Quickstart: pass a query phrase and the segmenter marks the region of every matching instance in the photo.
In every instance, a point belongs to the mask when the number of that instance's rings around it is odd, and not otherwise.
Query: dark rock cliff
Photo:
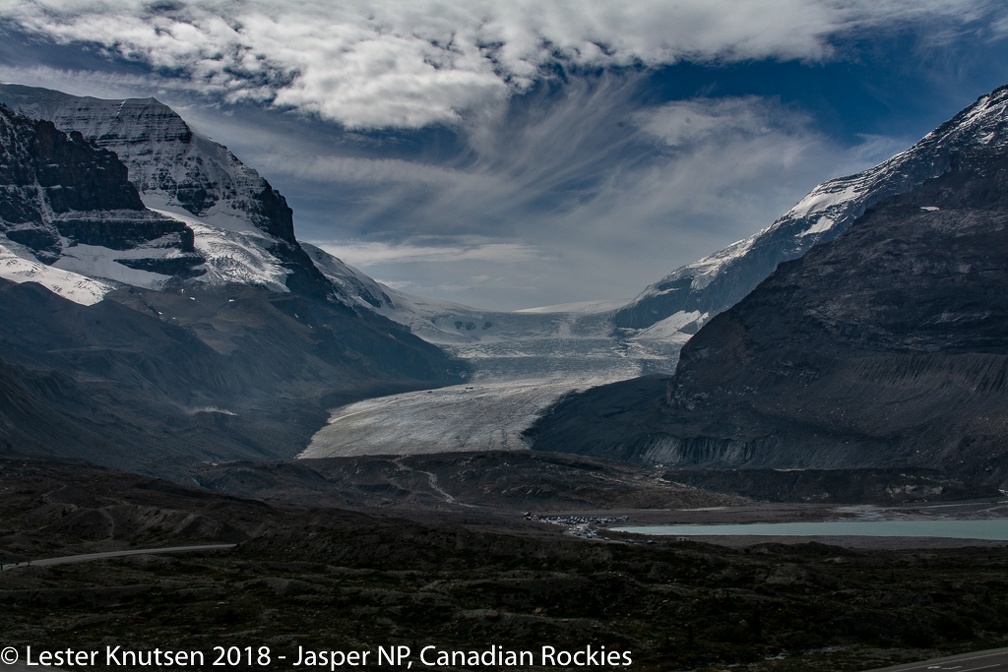
[[[149,206],[182,210],[198,217],[237,217],[272,237],[266,245],[268,252],[279,260],[288,271],[287,286],[292,291],[317,298],[339,298],[302,248],[294,233],[293,213],[283,196],[253,169],[240,161],[225,147],[193,129],[170,107],[153,98],[114,100],[80,97],[44,89],[14,85],[0,85],[0,101],[31,117],[52,120],[62,131],[79,133],[98,147],[114,152],[129,169],[129,178]]]
[[[112,152],[95,148],[78,133],[66,135],[50,122],[29,120],[0,105],[0,219],[0,230],[9,239],[30,248],[40,260],[53,263],[61,256],[64,247],[78,244],[99,245],[114,250],[124,250],[157,240],[160,249],[177,248],[184,269],[203,261],[193,250],[193,231],[183,224],[146,210],[135,187],[128,180],[127,169]],[[142,262],[142,257],[132,261]]]

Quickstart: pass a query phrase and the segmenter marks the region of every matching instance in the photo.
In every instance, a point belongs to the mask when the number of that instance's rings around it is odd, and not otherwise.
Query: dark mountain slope
[[[256,283],[202,282],[203,257],[193,246],[193,229],[181,221],[146,210],[124,166],[112,152],[95,147],[78,133],[64,134],[50,122],[27,119],[0,107],[0,455],[53,455],[177,477],[194,461],[291,457],[303,449],[332,406],[372,395],[460,381],[464,366],[387,319],[335,300],[333,287],[312,264],[326,291],[273,291]],[[158,291],[115,281],[115,277],[142,278],[168,272]],[[240,221],[240,213],[231,208],[228,217]],[[79,272],[83,265],[95,275]]]
[[[249,287],[174,294],[125,289],[89,307],[63,299],[32,283],[16,285],[0,281],[0,453],[54,455],[177,477],[189,464],[203,460],[252,459],[293,457],[325,421],[329,407],[373,395],[425,386],[456,374],[431,345],[430,352],[397,344],[393,335],[345,315],[328,304]]]
[[[712,320],[684,347],[676,374],[670,381],[653,380],[643,395],[630,382],[595,390],[559,405],[532,429],[538,450],[564,450],[664,464],[788,468],[929,467],[963,475],[978,484],[1008,481],[1008,158],[991,137],[949,157],[949,170],[940,177],[871,209],[836,240],[813,249],[800,259],[784,264],[736,306]]]

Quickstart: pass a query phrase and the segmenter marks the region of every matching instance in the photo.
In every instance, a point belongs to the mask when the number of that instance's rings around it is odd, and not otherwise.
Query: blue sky
[[[1008,82],[1008,3],[958,0],[834,0],[665,1],[537,0],[446,2],[431,0],[313,3],[284,0],[0,1],[0,80],[104,97],[157,96],[267,177],[293,205],[297,233],[398,289],[488,308],[509,309],[593,299],[629,298],[670,271],[768,225],[820,181],[866,168],[905,148],[983,93]]]

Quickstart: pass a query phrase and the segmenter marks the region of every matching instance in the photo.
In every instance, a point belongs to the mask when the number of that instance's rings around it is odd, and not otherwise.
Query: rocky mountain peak
[[[273,237],[295,244],[292,213],[285,200],[258,172],[242,163],[225,147],[192,128],[172,109],[154,98],[108,100],[75,96],[45,89],[5,84],[0,89],[0,101],[31,117],[52,120],[60,130],[79,132],[99,147],[113,151],[129,168],[130,177],[148,206],[160,209],[176,209],[222,224],[242,228],[241,219]]]
[[[632,380],[573,396],[554,408],[533,430],[537,449],[576,450],[601,456],[685,467],[792,470],[929,469],[975,486],[1003,488],[1008,481],[1008,416],[1008,303],[1008,139],[1007,88],[984,97],[900,155],[867,173],[833,182],[856,190],[861,183],[868,188],[854,199],[875,200],[833,240],[815,246],[800,257],[784,263],[739,302],[710,320],[683,348],[674,377]],[[931,170],[939,174],[905,189],[906,184]]]
[[[954,165],[980,153],[1001,150],[1008,144],[1008,89],[1007,85],[987,94],[924,137],[911,148],[868,170],[822,183],[768,227],[705,258],[679,268],[646,289],[632,302],[614,314],[613,325],[631,334],[668,320],[684,322],[683,330],[689,335],[715,315],[738,302],[782,262],[798,258],[814,246],[834,239],[870,207],[883,199],[906,192],[950,170]]]
[[[202,280],[212,283],[249,283],[277,290],[288,290],[318,298],[329,298],[348,305],[301,247],[294,234],[293,213],[283,196],[253,169],[242,163],[225,147],[193,128],[172,109],[154,98],[108,100],[75,96],[45,89],[15,85],[0,85],[0,102],[32,118],[51,120],[57,128],[69,133],[77,133],[97,147],[114,153],[128,168],[128,176],[146,206],[180,220],[184,227],[197,229],[195,246],[206,262]],[[159,281],[149,277],[141,286],[154,287]],[[183,277],[192,277],[190,270],[181,268]]]
[[[108,250],[125,275],[130,269],[150,272],[168,263],[176,273],[192,273],[192,267],[203,262],[195,252],[193,231],[182,223],[146,210],[134,185],[127,180],[127,168],[113,152],[96,148],[79,133],[64,134],[50,121],[28,119],[0,105],[0,229],[4,236],[3,254],[12,256],[8,268],[31,266],[36,260],[71,272],[92,247]]]

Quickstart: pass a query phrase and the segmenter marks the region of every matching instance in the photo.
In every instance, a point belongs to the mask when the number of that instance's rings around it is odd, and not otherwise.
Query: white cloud
[[[340,205],[312,213],[298,209],[299,235],[312,240],[357,240],[321,246],[363,270],[396,283],[425,278],[423,288],[445,287],[435,278],[509,274],[558,293],[547,302],[630,295],[675,267],[708,254],[769,224],[821,180],[864,168],[908,146],[910,142],[867,136],[861,145],[845,149],[824,135],[805,111],[772,99],[753,97],[698,98],[642,108],[635,102],[647,80],[624,74],[569,80],[562,88],[519,96],[505,113],[483,119],[482,126],[465,129],[468,145],[461,158],[433,164],[421,160],[323,154],[334,149],[318,145],[313,156],[306,144],[271,145],[253,164],[303,183],[306,191],[336,195]],[[507,304],[513,307],[539,304],[534,293],[513,289],[519,297]],[[487,306],[471,294],[453,294],[451,299]]]
[[[385,183],[383,188],[367,191],[369,202],[342,209],[337,226],[383,238],[320,245],[368,273],[420,293],[433,293],[472,305],[514,308],[590,298],[629,297],[673,268],[706,255],[769,224],[819,181],[838,175],[838,167],[862,169],[893,143],[882,138],[865,138],[863,145],[845,150],[820,133],[806,114],[773,100],[753,97],[692,99],[639,110],[626,104],[634,89],[632,80],[604,77],[567,83],[563,96],[528,97],[517,109],[478,132],[466,170],[431,167],[394,159],[313,160],[305,162],[309,172],[335,169],[348,186]],[[468,278],[468,286],[445,280]],[[309,237],[321,239],[322,224]],[[482,276],[508,279],[483,283]]]
[[[358,128],[417,128],[483,114],[544,77],[556,61],[587,67],[670,64],[685,59],[710,62],[769,58],[822,60],[833,56],[833,38],[858,30],[940,18],[944,33],[987,16],[994,5],[936,0],[909,3],[892,0],[764,0],[744,2],[703,0],[612,2],[608,0],[476,0],[451,4],[436,0],[399,0],[308,3],[291,0],[203,0],[188,2],[33,0],[0,3],[0,17],[26,33],[63,43],[95,44],[113,54],[182,76],[192,89],[227,102],[250,100],[291,107]],[[989,22],[988,30],[1008,30],[1003,17]]]
[[[0,63],[0,81],[12,83],[23,83],[50,88],[75,95],[109,98],[136,97],[138,91],[148,92],[187,91],[189,87],[186,82],[168,78],[132,75],[119,72],[105,72],[93,70],[78,70],[39,65],[17,65]]]
[[[349,264],[364,269],[382,264],[446,263],[485,261],[504,263],[525,262],[543,259],[543,253],[533,245],[517,242],[505,242],[474,236],[464,236],[448,239],[439,239],[419,237],[393,242],[365,241],[334,241],[313,243]]]
[[[356,157],[283,154],[265,157],[261,165],[270,169],[303,179],[338,184],[388,187],[392,185],[404,183],[417,186],[443,187],[474,179],[465,173],[433,164],[397,159],[389,159]]]
[[[468,235],[448,237],[420,236],[400,241],[332,241],[315,244],[389,286],[422,296],[434,296],[465,304],[487,308],[508,310],[542,303],[542,296],[550,296],[557,289],[555,280],[548,270],[555,262],[550,253],[537,246],[526,243]]]
[[[678,266],[704,256],[769,224],[819,181],[867,167],[910,145],[913,139],[866,137],[860,146],[844,149],[824,135],[805,111],[762,97],[701,97],[642,108],[639,102],[647,77],[614,72],[594,77],[571,78],[563,86],[545,87],[512,99],[507,107],[459,130],[451,151],[387,156],[402,136],[352,134],[314,135],[320,126],[296,115],[222,118],[218,111],[194,108],[202,128],[227,144],[292,201],[299,238],[330,242],[322,247],[366,272],[419,294],[434,294],[472,305],[514,308],[587,299],[630,296]],[[129,82],[110,78],[110,88]],[[481,276],[509,279],[483,282]]]
[[[698,98],[667,103],[659,107],[645,110],[635,115],[635,120],[642,129],[664,141],[670,147],[684,146],[713,141],[730,136],[750,138],[782,133],[799,132],[812,121],[799,112],[785,109],[775,101],[754,96],[723,98]]]

